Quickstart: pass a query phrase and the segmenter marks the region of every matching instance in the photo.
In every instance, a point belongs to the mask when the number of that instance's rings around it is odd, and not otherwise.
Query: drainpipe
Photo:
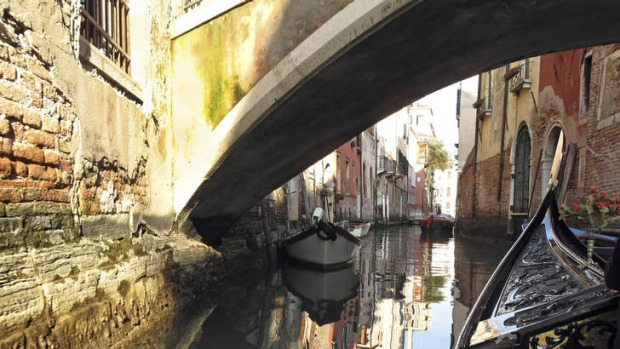
[[[474,153],[473,160],[473,181],[472,200],[471,204],[472,208],[472,216],[475,217],[477,212],[477,204],[476,206],[477,200],[477,162],[479,131],[479,124],[480,120],[476,115],[475,136],[475,141],[473,149]]]
[[[475,134],[475,140],[473,149],[474,153],[473,160],[473,180],[472,199],[471,203],[472,217],[477,217],[477,161],[478,149],[480,133],[480,118],[476,114]],[[481,86],[480,75],[479,76],[478,88],[477,95],[477,99],[480,99],[481,90]],[[475,113],[478,114],[477,108]]]
[[[375,165],[374,169],[375,173],[373,187],[373,210],[372,208],[373,216],[373,224],[376,225],[377,223],[376,211],[377,205],[377,187],[379,182],[377,173],[378,169],[377,167],[378,163],[378,138],[377,134],[376,127],[373,127],[375,140],[375,154],[374,161]]]
[[[504,157],[504,152],[505,138],[507,118],[507,107],[509,88],[509,79],[504,78],[504,91],[503,105],[502,122],[501,141],[500,150],[500,159],[498,181],[498,186],[497,199],[498,203],[500,203],[503,184]],[[509,69],[509,65],[505,65],[505,76],[508,76]],[[501,217],[501,204],[499,210],[499,214]]]
[[[359,220],[364,221],[363,217],[364,217],[363,211],[364,195],[363,196],[365,183],[364,172],[363,147],[362,148],[363,141],[363,137],[361,132],[357,137],[359,142],[357,145],[359,150],[360,160],[360,164],[359,168],[361,180],[360,179],[361,186],[359,187],[359,191],[356,195],[360,196],[360,215]]]

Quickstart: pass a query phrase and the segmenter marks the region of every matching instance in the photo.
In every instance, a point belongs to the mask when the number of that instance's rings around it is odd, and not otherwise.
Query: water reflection
[[[179,315],[179,327],[202,322],[199,329],[190,331],[186,328],[179,328],[182,337],[166,334],[159,347],[198,348],[450,348],[471,305],[509,245],[456,239],[451,236],[438,236],[421,233],[418,226],[398,226],[382,230],[373,230],[364,238],[353,264],[348,268],[327,272],[320,272],[289,265],[261,279],[220,286],[194,306],[192,311]],[[195,318],[198,308],[206,310],[199,317]],[[149,338],[149,344],[158,341]],[[175,340],[177,345],[168,345]]]
[[[286,264],[282,270],[284,284],[290,292],[301,300],[301,310],[307,313],[311,320],[320,325],[337,322],[343,318],[349,318],[351,314],[346,313],[347,305],[355,302],[358,292],[359,279],[352,265],[335,270],[325,271],[319,271],[301,267],[291,264]],[[343,317],[343,313],[347,314]]]

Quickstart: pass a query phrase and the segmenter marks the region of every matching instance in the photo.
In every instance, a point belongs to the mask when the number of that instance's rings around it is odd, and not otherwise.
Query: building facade
[[[473,107],[477,109],[474,148],[460,177],[458,216],[464,218],[463,222],[482,221],[484,216],[491,221],[503,220],[509,234],[514,232],[522,219],[532,214],[547,189],[552,160],[560,133],[564,133],[564,142],[569,159],[566,173],[560,185],[561,200],[569,201],[582,197],[592,185],[613,193],[620,191],[620,182],[613,177],[618,151],[613,145],[618,139],[620,128],[617,124],[620,96],[618,72],[620,52],[618,45],[606,45],[554,53],[519,61],[480,75],[479,96]]]

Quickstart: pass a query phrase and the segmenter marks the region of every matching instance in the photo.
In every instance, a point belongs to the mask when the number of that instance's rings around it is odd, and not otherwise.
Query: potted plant
[[[620,198],[614,198],[608,195],[607,191],[598,191],[596,187],[592,187],[587,195],[581,202],[573,201],[570,205],[564,204],[560,206],[560,217],[570,226],[592,232],[602,233],[602,228],[607,226],[610,218],[614,217],[620,214]],[[591,263],[591,258],[594,246],[594,240],[590,237],[587,244],[588,258],[587,263]]]

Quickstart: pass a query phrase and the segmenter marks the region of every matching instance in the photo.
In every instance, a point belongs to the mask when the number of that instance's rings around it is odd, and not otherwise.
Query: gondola
[[[613,251],[615,245],[618,238],[617,236],[593,232],[580,229],[572,227],[570,227],[571,232],[579,239],[582,243],[587,244],[590,239],[593,243],[593,252],[597,254],[605,260],[609,260]],[[524,230],[527,226],[527,221],[526,219],[522,226]]]
[[[550,187],[535,215],[500,263],[471,309],[455,345],[454,349],[471,348],[611,348],[616,332],[616,320],[618,316],[618,293],[606,287],[604,280],[605,261],[595,254],[588,260],[586,247],[560,218],[556,194],[557,179],[552,177]],[[557,157],[552,172],[557,178],[558,164]]]

